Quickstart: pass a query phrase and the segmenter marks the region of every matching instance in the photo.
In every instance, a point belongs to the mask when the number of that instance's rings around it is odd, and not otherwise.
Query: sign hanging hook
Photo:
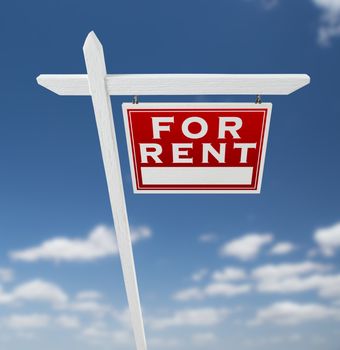
[[[257,95],[256,97],[255,104],[261,104],[262,102],[262,100],[261,95]]]

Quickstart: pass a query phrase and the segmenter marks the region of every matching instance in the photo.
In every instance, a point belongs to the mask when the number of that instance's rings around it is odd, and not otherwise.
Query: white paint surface
[[[118,247],[122,266],[123,274],[133,329],[136,345],[138,350],[147,350],[146,342],[138,288],[135,269],[129,224],[127,214],[121,171],[111,104],[110,97],[107,91],[105,82],[106,70],[104,55],[102,46],[95,34],[91,31],[86,40],[83,49],[89,79],[89,83],[95,115],[107,182],[110,200],[115,227]]]
[[[310,83],[310,77],[305,74],[126,74],[116,75],[106,75],[105,79],[108,93],[110,95],[258,95],[288,95]],[[87,75],[41,75],[36,79],[40,85],[60,95],[90,95],[90,92]]]
[[[221,185],[225,184],[238,185],[244,185],[251,184],[253,169],[252,167],[227,167],[223,168],[219,167],[141,167],[143,184],[156,184],[171,185],[186,184],[201,185],[217,183]]]

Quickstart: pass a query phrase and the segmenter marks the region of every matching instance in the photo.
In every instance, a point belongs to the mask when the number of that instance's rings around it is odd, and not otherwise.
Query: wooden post
[[[106,77],[107,90],[110,95],[124,96],[127,95],[133,96],[154,95],[260,95],[287,95],[296,91],[310,83],[310,77],[305,74],[108,74]],[[36,77],[39,84],[59,95],[76,96],[86,96],[90,95],[88,82],[88,78],[86,74],[73,74],[63,75],[43,74]]]
[[[88,82],[93,104],[106,176],[115,229],[127,296],[131,317],[132,324],[136,345],[138,350],[145,350],[147,349],[142,315],[137,282],[127,213],[122,178],[119,157],[110,98],[106,85],[106,77],[107,75],[103,49],[101,44],[94,32],[90,32],[86,39],[83,48],[87,71]]]

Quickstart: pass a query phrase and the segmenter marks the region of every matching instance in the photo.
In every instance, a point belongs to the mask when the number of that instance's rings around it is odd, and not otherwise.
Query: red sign
[[[123,104],[123,110],[132,177],[135,192],[156,193],[260,193],[272,104],[264,104],[191,103],[173,104],[140,103],[138,104]]]

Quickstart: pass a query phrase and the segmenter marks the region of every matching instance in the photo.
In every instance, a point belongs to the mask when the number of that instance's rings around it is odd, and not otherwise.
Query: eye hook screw
[[[138,104],[139,103],[138,96],[134,95],[136,96],[133,96],[132,104],[133,103],[134,104]]]
[[[262,100],[261,95],[257,95],[256,97],[255,104],[261,104],[262,102]]]

